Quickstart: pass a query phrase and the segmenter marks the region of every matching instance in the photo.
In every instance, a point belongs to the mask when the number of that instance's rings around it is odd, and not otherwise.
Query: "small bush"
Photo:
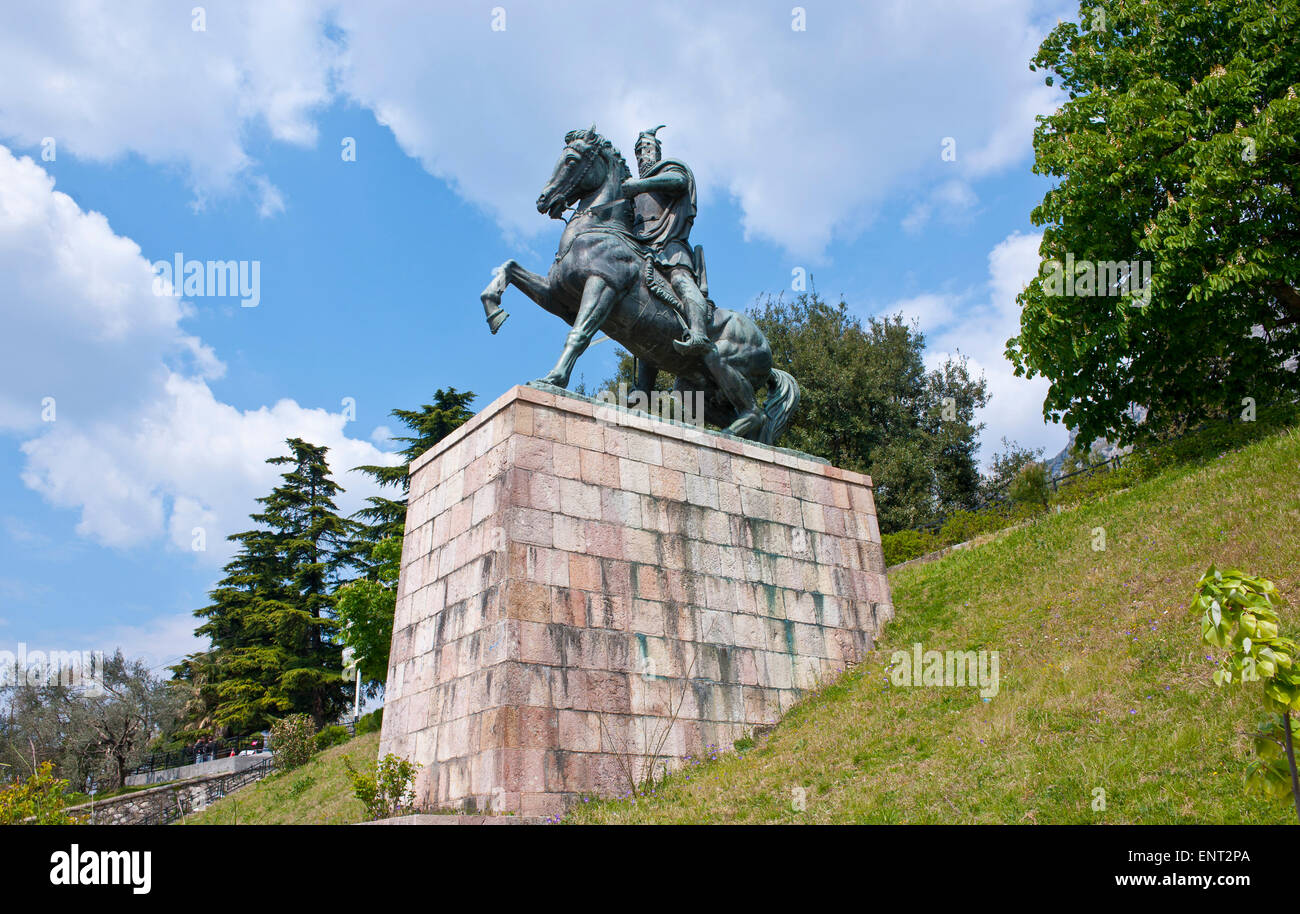
[[[1044,464],[1034,461],[1023,465],[1010,484],[1008,494],[1015,505],[1031,505],[1046,508],[1050,495],[1048,477]]]
[[[271,744],[277,770],[286,771],[299,767],[310,760],[315,751],[314,730],[312,719],[307,714],[295,714],[273,723],[271,730]]]
[[[356,730],[356,735],[359,736],[378,731],[382,728],[383,708],[380,708],[362,717],[357,721]]]
[[[344,757],[344,764],[353,787],[354,796],[365,805],[370,821],[396,816],[404,806],[410,807],[414,803],[413,786],[416,772],[420,766],[390,753],[375,764],[373,772],[360,772],[354,767],[351,757]]]
[[[315,751],[319,752],[351,740],[351,735],[345,726],[333,725],[324,728],[317,733],[314,738]]]
[[[66,812],[68,781],[54,777],[52,763],[46,762],[39,766],[36,773],[29,778],[0,787],[0,825],[34,824],[39,825],[59,825],[82,824],[80,820]]]
[[[316,783],[316,778],[310,775],[304,775],[293,782],[290,786],[288,792],[290,798],[295,799],[299,798]]]
[[[884,552],[884,560],[888,567],[920,556],[940,548],[938,537],[934,532],[918,530],[903,530],[882,535],[882,545]]]

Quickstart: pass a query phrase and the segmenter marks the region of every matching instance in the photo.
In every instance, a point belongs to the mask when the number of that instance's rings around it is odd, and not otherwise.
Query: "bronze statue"
[[[533,301],[573,326],[556,366],[540,382],[566,388],[577,360],[600,329],[638,358],[637,388],[649,391],[660,368],[676,376],[675,390],[704,392],[706,421],[730,434],[773,444],[787,427],[799,400],[799,387],[791,375],[774,367],[768,342],[753,320],[743,313],[715,307],[708,297],[702,249],[687,246],[695,214],[695,181],[690,169],[676,159],[661,160],[657,129],[641,132],[637,145],[640,178],[633,180],[621,153],[593,128],[568,132],[562,153],[536,204],[539,211],[559,220],[573,206],[550,271],[544,278],[509,259],[499,267],[481,297],[489,327],[495,335],[508,315],[500,306],[501,294],[512,283]],[[754,390],[766,385],[770,391],[761,408]]]
[[[696,213],[695,181],[692,171],[680,160],[661,160],[661,145],[655,135],[662,125],[639,135],[635,148],[640,178],[624,181],[622,187],[624,195],[634,200],[635,210],[634,230],[639,240],[653,249],[655,265],[666,273],[687,320],[687,339],[673,345],[685,355],[703,355],[712,345],[706,331],[711,304],[702,290],[703,259],[701,247],[693,253],[689,245],[689,235]]]

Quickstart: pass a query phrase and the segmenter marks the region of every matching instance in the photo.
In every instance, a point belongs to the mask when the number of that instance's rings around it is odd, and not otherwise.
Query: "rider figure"
[[[661,145],[655,134],[661,126],[641,132],[635,146],[639,178],[626,180],[622,186],[624,197],[633,199],[636,212],[634,230],[638,238],[654,250],[654,262],[668,274],[670,286],[683,305],[688,326],[686,339],[672,343],[678,351],[687,355],[702,355],[714,348],[707,332],[710,306],[698,285],[688,237],[696,214],[696,187],[693,173],[684,163],[673,159],[661,160]]]

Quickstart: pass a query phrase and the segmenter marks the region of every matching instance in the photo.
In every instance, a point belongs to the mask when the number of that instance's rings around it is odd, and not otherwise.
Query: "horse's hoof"
[[[498,307],[486,317],[491,333],[495,335],[510,314],[503,309]]]
[[[740,438],[755,439],[761,430],[765,418],[762,412],[755,410],[747,413],[735,421],[724,430],[724,434],[732,435]]]

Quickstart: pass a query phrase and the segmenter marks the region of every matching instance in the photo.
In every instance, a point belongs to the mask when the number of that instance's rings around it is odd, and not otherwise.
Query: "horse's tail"
[[[772,369],[768,377],[769,395],[763,408],[765,419],[758,439],[765,444],[775,444],[786,430],[799,403],[801,394],[798,382],[788,373],[778,369]]]

